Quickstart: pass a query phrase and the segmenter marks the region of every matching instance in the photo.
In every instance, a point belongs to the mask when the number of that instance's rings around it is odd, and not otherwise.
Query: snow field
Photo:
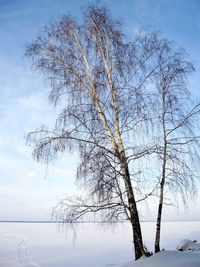
[[[197,250],[199,242],[193,242],[193,240],[200,240],[200,222],[168,222],[163,223],[161,241],[161,248],[166,250],[147,259],[142,259],[136,262],[130,262],[133,258],[133,249],[131,229],[128,224],[118,225],[114,228],[108,227],[100,229],[94,224],[84,224],[78,225],[76,241],[73,243],[73,235],[66,235],[62,232],[58,232],[55,224],[9,223],[0,223],[0,267],[109,267],[107,266],[118,267],[122,266],[131,267],[196,267],[200,267],[200,253],[191,250]],[[144,235],[144,241],[149,250],[153,251],[155,223],[142,223],[142,227]],[[177,249],[188,251],[175,251]],[[125,266],[123,263],[130,261]],[[183,243],[182,238],[187,239]]]

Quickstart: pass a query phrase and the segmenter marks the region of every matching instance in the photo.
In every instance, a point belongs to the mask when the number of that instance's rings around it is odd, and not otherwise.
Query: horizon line
[[[63,222],[48,220],[0,220],[0,223],[49,223],[66,224],[64,223],[68,224],[71,222]],[[200,218],[196,219],[188,220],[165,220],[161,222],[196,222],[200,221]],[[109,222],[104,223],[106,222],[89,221],[78,221],[74,223],[102,223],[109,224]],[[157,222],[156,221],[146,220],[147,221],[143,220],[145,221],[141,221],[141,223],[153,222]],[[115,222],[118,223],[125,223],[128,221],[123,221],[125,222]],[[116,223],[110,222],[110,224],[114,224]]]

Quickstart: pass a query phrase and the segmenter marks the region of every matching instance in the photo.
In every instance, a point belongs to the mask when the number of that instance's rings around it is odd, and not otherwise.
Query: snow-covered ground
[[[105,230],[97,228],[95,224],[87,224],[79,225],[75,244],[74,245],[72,235],[65,236],[63,232],[58,232],[55,224],[10,223],[0,223],[0,267],[106,267],[118,267],[123,265],[124,263],[132,260],[132,244],[131,231],[128,224],[123,225],[119,225],[114,228],[107,227]],[[128,263],[127,267],[141,267],[145,266],[152,267],[162,266],[163,267],[195,267],[200,266],[200,252],[167,251],[175,249],[182,239],[187,239],[200,241],[200,222],[168,222],[163,224],[161,243],[161,247],[167,250],[148,259],[144,259],[137,262]],[[155,223],[143,223],[142,226],[144,234],[144,240],[147,247],[153,251],[153,241],[155,229]],[[172,265],[177,259],[179,265]],[[165,262],[160,265],[160,261]],[[193,265],[188,265],[188,261]]]
[[[149,258],[140,259],[136,262],[132,261],[123,265],[122,267],[199,267],[200,265],[200,252],[193,252],[167,251],[163,251],[154,255]]]

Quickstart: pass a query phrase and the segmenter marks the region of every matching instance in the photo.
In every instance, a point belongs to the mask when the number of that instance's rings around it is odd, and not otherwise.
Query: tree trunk
[[[142,256],[147,256],[147,254],[145,250],[143,245],[142,234],[141,230],[139,217],[136,203],[131,182],[128,165],[127,160],[124,151],[120,153],[120,163],[124,179],[125,185],[127,192],[128,203],[130,214],[130,220],[132,228],[133,234],[133,239],[135,255],[135,260],[139,259]]]
[[[158,210],[157,219],[156,229],[155,246],[155,253],[159,252],[160,250],[160,240],[161,224],[162,211],[163,205],[163,195],[164,187],[161,183],[160,192],[160,197]]]
[[[167,139],[166,122],[166,108],[167,110],[166,103],[166,95],[165,86],[162,92],[162,121],[163,139],[163,145],[164,151],[163,149],[162,168],[162,176],[160,184],[160,190],[159,203],[157,217],[156,229],[155,246],[155,253],[159,252],[160,250],[160,240],[161,224],[162,212],[164,196],[164,190],[166,174],[167,155]]]
[[[155,244],[155,253],[159,252],[160,250],[160,240],[161,224],[162,212],[164,197],[164,190],[166,174],[167,153],[167,145],[166,132],[165,128],[164,119],[163,122],[164,140],[163,163],[162,166],[162,178],[160,184],[160,190],[159,203],[157,217],[156,231]]]
[[[160,185],[160,193],[159,202],[157,218],[156,230],[155,245],[155,253],[159,252],[160,250],[160,240],[161,224],[162,210],[163,206],[164,194],[164,190],[166,174],[166,170],[167,156],[167,147],[166,136],[165,138],[164,151],[163,158],[162,175],[162,177]]]
[[[135,260],[139,259],[142,256],[147,255],[144,249],[143,243],[141,230],[138,213],[137,208],[135,204],[135,200],[134,203],[128,204],[130,205],[131,221],[132,228],[133,234],[134,251],[135,253]]]

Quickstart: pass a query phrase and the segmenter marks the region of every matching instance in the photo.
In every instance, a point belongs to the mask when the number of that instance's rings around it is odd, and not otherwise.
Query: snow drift
[[[163,251],[161,252],[156,254],[148,258],[144,258],[140,259],[137,261],[131,261],[121,266],[124,267],[200,267],[200,252],[172,251]]]
[[[194,241],[187,239],[185,239],[181,241],[177,246],[177,250],[182,251],[200,251],[200,243],[195,240]]]

